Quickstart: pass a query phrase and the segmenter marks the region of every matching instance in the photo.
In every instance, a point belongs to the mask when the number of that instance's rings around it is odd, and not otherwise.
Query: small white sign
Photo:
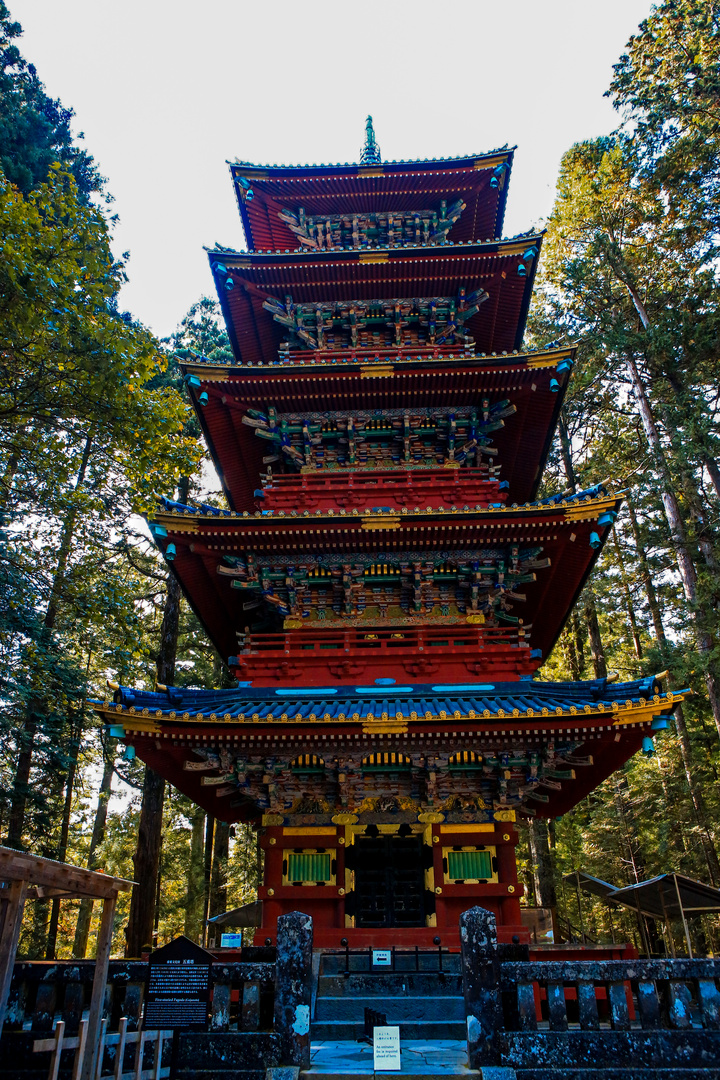
[[[383,1027],[374,1027],[373,1032],[374,1064],[374,1071],[401,1071],[400,1026],[385,1026]]]
[[[391,950],[382,950],[374,949],[372,953],[372,962],[373,966],[391,966],[392,960]]]

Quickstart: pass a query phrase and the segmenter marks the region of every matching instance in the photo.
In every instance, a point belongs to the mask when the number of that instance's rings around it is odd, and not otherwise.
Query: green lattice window
[[[333,881],[331,854],[308,851],[302,852],[286,852],[286,860],[285,879],[287,884],[326,883]]]
[[[447,851],[447,878],[452,881],[461,880],[490,880],[494,878],[492,854],[491,850],[465,849]]]

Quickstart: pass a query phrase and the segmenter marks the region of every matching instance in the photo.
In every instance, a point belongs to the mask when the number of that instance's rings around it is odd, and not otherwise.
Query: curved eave
[[[280,718],[277,706],[248,715],[223,717],[201,713],[187,718],[124,707],[107,702],[94,706],[109,728],[109,733],[134,745],[140,757],[183,792],[217,816],[219,808],[214,788],[204,787],[199,773],[183,769],[195,747],[262,753],[282,735],[284,753],[305,752],[310,747],[326,753],[330,746],[340,753],[344,744],[373,748],[376,735],[383,738],[382,748],[394,749],[393,736],[404,746],[414,738],[432,736],[435,747],[446,745],[449,751],[456,750],[458,737],[482,750],[485,745],[515,746],[571,743],[574,753],[593,754],[571,777],[545,789],[548,802],[528,801],[524,807],[542,816],[558,816],[568,810],[638,751],[655,715],[671,711],[688,693],[684,691],[629,701],[594,702],[586,711],[572,704],[566,708],[526,710],[523,715],[483,716],[461,709],[399,720],[385,715],[346,716],[343,720],[317,715],[300,720]],[[260,809],[241,796],[232,802],[224,798],[222,809],[223,820],[252,820],[260,818]]]
[[[289,709],[307,703],[301,698],[293,698],[293,688],[288,688],[286,698],[269,697],[266,690],[263,699],[249,700],[245,709],[222,715],[198,710],[180,713],[175,710],[127,707],[110,701],[94,702],[94,710],[109,724],[122,726],[126,733],[167,734],[171,730],[205,736],[212,732],[213,737],[233,736],[233,729],[276,731],[278,722],[288,726],[321,725],[326,732],[356,731],[359,724],[371,734],[401,734],[430,725],[450,735],[457,730],[458,721],[481,734],[532,734],[549,728],[568,735],[590,730],[601,720],[603,726],[626,727],[650,723],[657,713],[671,711],[689,696],[691,691],[669,692],[635,700],[568,703],[550,708],[541,705],[505,712],[498,705],[483,712],[462,708],[463,700],[474,695],[467,691],[458,699],[445,701],[446,708],[437,712],[414,712],[409,705],[419,706],[418,699],[400,699],[395,703],[404,707],[404,715],[375,712],[370,708],[358,714],[359,699],[345,695],[330,702],[335,713],[296,715]],[[532,688],[541,684],[515,683],[515,694],[520,695],[526,686]],[[493,706],[492,699],[483,704]]]
[[[597,525],[601,513],[620,510],[621,500],[614,496],[604,496],[566,505],[526,506],[467,511],[435,510],[429,513],[353,513],[348,515],[305,512],[301,515],[232,513],[219,516],[163,511],[152,522],[166,530],[168,536],[158,541],[163,553],[170,542],[176,546],[176,555],[169,564],[221,656],[226,657],[235,653],[236,633],[244,626],[240,593],[230,588],[229,581],[216,571],[225,555],[240,555],[250,550],[258,554],[288,552],[301,559],[303,552],[329,554],[339,550],[373,552],[391,548],[396,551],[447,550],[514,544],[541,547],[544,557],[551,557],[551,567],[537,571],[536,580],[522,587],[528,601],[514,605],[512,615],[534,625],[528,642],[547,658],[600,553],[610,529]],[[596,532],[601,542],[595,550],[589,546],[590,532]]]
[[[401,297],[456,294],[461,285],[471,290],[481,287],[490,295],[466,324],[482,353],[507,352],[521,349],[543,234],[533,233],[505,240],[429,247],[400,247],[359,251],[340,249],[319,252],[235,253],[212,250],[207,252],[233,351],[239,364],[275,364],[284,334],[261,305],[267,296],[291,293],[296,303],[386,299]],[[517,273],[523,256],[530,246],[538,249],[524,276]],[[229,278],[233,283],[231,290],[224,287]]]
[[[492,402],[508,396],[519,410],[493,437],[493,445],[498,447],[501,478],[509,483],[511,497],[520,503],[534,498],[541,479],[568,384],[568,373],[557,374],[558,363],[574,360],[576,350],[572,347],[504,357],[446,357],[438,359],[393,359],[380,365],[349,361],[251,368],[195,362],[181,364],[183,372],[200,380],[201,387],[188,390],[230,507],[235,511],[254,507],[253,491],[259,486],[264,449],[251,430],[241,422],[242,410],[249,407],[263,409],[276,400],[293,403],[286,411],[394,408],[425,404],[428,386],[437,386],[437,408],[473,403],[479,393],[488,394]],[[557,375],[558,392],[549,391],[550,375]],[[198,395],[208,393],[208,403],[201,406]]]
[[[308,351],[302,363],[295,360],[283,360],[271,365],[240,365],[201,359],[197,361],[182,360],[179,365],[185,374],[193,374],[207,382],[214,382],[247,377],[249,373],[258,374],[261,367],[263,374],[270,376],[279,372],[286,372],[330,375],[336,372],[353,374],[361,373],[367,378],[372,377],[372,366],[382,368],[382,378],[386,377],[388,366],[395,371],[425,371],[436,367],[438,371],[450,364],[454,367],[467,367],[479,364],[510,371],[516,367],[529,369],[554,368],[563,360],[575,360],[577,345],[554,348],[500,353],[484,353],[466,354],[461,350],[456,353],[447,352],[437,356],[423,356],[414,354],[412,348],[384,348],[367,352],[384,354],[378,358],[374,355],[364,358],[348,350],[347,358],[330,355],[326,360],[324,353]]]
[[[431,209],[444,197],[462,196],[467,203],[463,216],[451,230],[452,238],[471,239],[502,235],[508,189],[514,154],[514,147],[481,154],[448,159],[384,162],[376,165],[346,164],[311,166],[265,166],[239,162],[228,162],[239,211],[249,250],[254,251],[260,248],[284,248],[295,243],[293,235],[276,217],[281,207],[294,208],[303,204],[309,214],[362,212],[372,210]],[[500,164],[506,165],[505,175],[497,189],[490,188],[490,173]],[[252,183],[253,199],[248,201],[239,176]]]

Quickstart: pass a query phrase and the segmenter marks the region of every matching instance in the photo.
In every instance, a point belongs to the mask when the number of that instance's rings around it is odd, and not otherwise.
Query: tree
[[[709,516],[693,509],[707,502],[699,483],[698,470],[715,466],[712,419],[706,404],[710,387],[703,380],[706,368],[691,361],[695,341],[703,359],[710,339],[715,339],[719,308],[709,246],[692,243],[667,223],[661,191],[643,178],[638,152],[629,140],[619,136],[576,145],[563,157],[556,204],[551,217],[545,266],[546,302],[564,328],[586,338],[585,356],[592,357],[587,379],[594,388],[614,382],[616,404],[625,384],[632,392],[661,502],[705,678],[705,690],[720,735],[720,691],[713,615],[719,588],[714,530]],[[692,438],[703,431],[705,439]]]
[[[7,6],[0,0],[0,171],[25,194],[44,181],[52,164],[58,162],[73,174],[82,198],[102,189],[103,182],[88,152],[78,147],[73,140],[71,129],[72,111],[47,95],[34,66],[25,61],[15,43],[22,33],[21,24],[11,19]]]
[[[720,167],[717,150],[720,133],[720,98],[717,87],[720,54],[720,4],[715,0],[665,0],[657,5],[628,43],[628,50],[614,67],[614,76],[608,94],[628,125],[641,152],[644,176],[666,191],[668,215],[689,232],[695,242],[706,246],[715,244],[720,220]]]
[[[3,341],[0,374],[0,445],[5,444],[13,468],[5,472],[6,506],[13,502],[12,556],[15,576],[22,574],[37,618],[37,642],[21,645],[22,629],[13,638],[19,667],[27,670],[24,695],[3,700],[7,723],[15,727],[17,752],[8,835],[10,844],[21,845],[37,733],[58,695],[33,660],[34,652],[56,653],[63,630],[75,621],[60,617],[62,608],[87,615],[114,590],[108,573],[108,548],[118,548],[115,530],[125,531],[119,519],[152,504],[152,483],[176,483],[178,475],[194,468],[196,441],[182,432],[188,406],[175,387],[161,384],[167,360],[150,333],[118,314],[114,304],[124,271],[111,257],[106,223],[100,211],[79,201],[74,179],[54,167],[47,182],[25,197],[0,177],[0,332]],[[96,597],[86,588],[92,575],[76,573],[87,554],[97,567],[104,563],[105,583]]]

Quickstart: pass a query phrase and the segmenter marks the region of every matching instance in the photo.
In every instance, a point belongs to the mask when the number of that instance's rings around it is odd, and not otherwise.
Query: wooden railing
[[[458,359],[467,355],[474,356],[476,351],[475,347],[465,347],[461,344],[455,345],[414,345],[396,346],[364,346],[336,348],[328,348],[320,350],[290,349],[278,356],[277,363],[306,364],[316,364],[324,362],[367,363],[377,362],[390,363],[403,360]],[[504,356],[503,360],[507,363],[509,359]]]
[[[468,1055],[471,1068],[500,1065],[517,1070],[552,1070],[577,1076],[587,1069],[619,1069],[658,1070],[674,1063],[699,1075],[715,1076],[720,1054],[720,962],[710,959],[531,961],[506,957],[496,943],[495,917],[477,906],[461,915],[461,951],[468,1038]]]
[[[699,1028],[720,1032],[720,994],[717,983],[720,972],[720,962],[713,960],[637,960],[627,961],[541,961],[501,964],[500,987],[503,997],[503,1017],[505,1031],[599,1031],[605,1029],[618,1031]]]
[[[396,628],[369,628],[332,631],[303,629],[302,635],[286,633],[244,635],[240,647],[240,658],[271,653],[278,656],[301,655],[306,659],[309,654],[333,650],[339,653],[370,649],[386,651],[407,650],[424,652],[431,649],[477,651],[495,646],[517,645],[524,642],[521,631],[516,626],[492,627],[472,626],[468,625],[418,629],[410,627]]]
[[[312,970],[312,919],[297,912],[278,918],[277,950],[247,948],[242,954],[252,958],[229,963],[217,958],[211,966],[208,1030],[194,1031],[178,1028],[171,1049],[162,1050],[172,1032],[168,1029],[159,1032],[143,1029],[143,1006],[149,964],[137,961],[111,961],[98,1038],[90,1040],[87,1011],[88,988],[92,985],[94,962],[18,963],[15,968],[9,1009],[0,1044],[0,1077],[16,1080],[22,1076],[69,1080],[90,1079],[149,1080],[173,1075],[189,1079],[199,1070],[209,1076],[218,1073],[265,1074],[266,1069],[284,1066],[310,1067],[310,1013]]]
[[[88,1003],[94,970],[94,961],[59,961],[55,962],[19,962],[15,966],[3,1033],[29,1031],[34,1037],[51,1032],[58,1021],[63,1021],[65,1036],[74,1036],[78,1033],[83,1015]],[[216,962],[211,966],[211,1029],[219,1031],[240,1030],[257,1030],[265,1023],[271,1024],[275,967],[269,962]],[[133,960],[116,960],[110,962],[104,1010],[112,1032],[116,1031],[121,1017],[126,1018],[129,1032],[137,1030],[142,1015],[148,968],[147,963]]]
[[[130,1080],[163,1080],[170,1077],[170,1064],[163,1064],[163,1051],[165,1042],[173,1037],[173,1030],[128,1031],[128,1020],[124,1016],[119,1023],[118,1032],[109,1034],[107,1030],[108,1019],[102,1021],[95,1079]],[[50,1052],[51,1056],[47,1076],[49,1080],[58,1080],[63,1052],[74,1051],[71,1080],[77,1080],[81,1077],[87,1048],[87,1020],[81,1020],[78,1036],[65,1037],[65,1023],[61,1020],[56,1023],[52,1038],[37,1040],[33,1043],[33,1053]],[[135,1046],[130,1069],[125,1068],[126,1050]],[[106,1064],[106,1051],[110,1051],[111,1061]],[[151,1049],[151,1059],[147,1061],[146,1048]]]

